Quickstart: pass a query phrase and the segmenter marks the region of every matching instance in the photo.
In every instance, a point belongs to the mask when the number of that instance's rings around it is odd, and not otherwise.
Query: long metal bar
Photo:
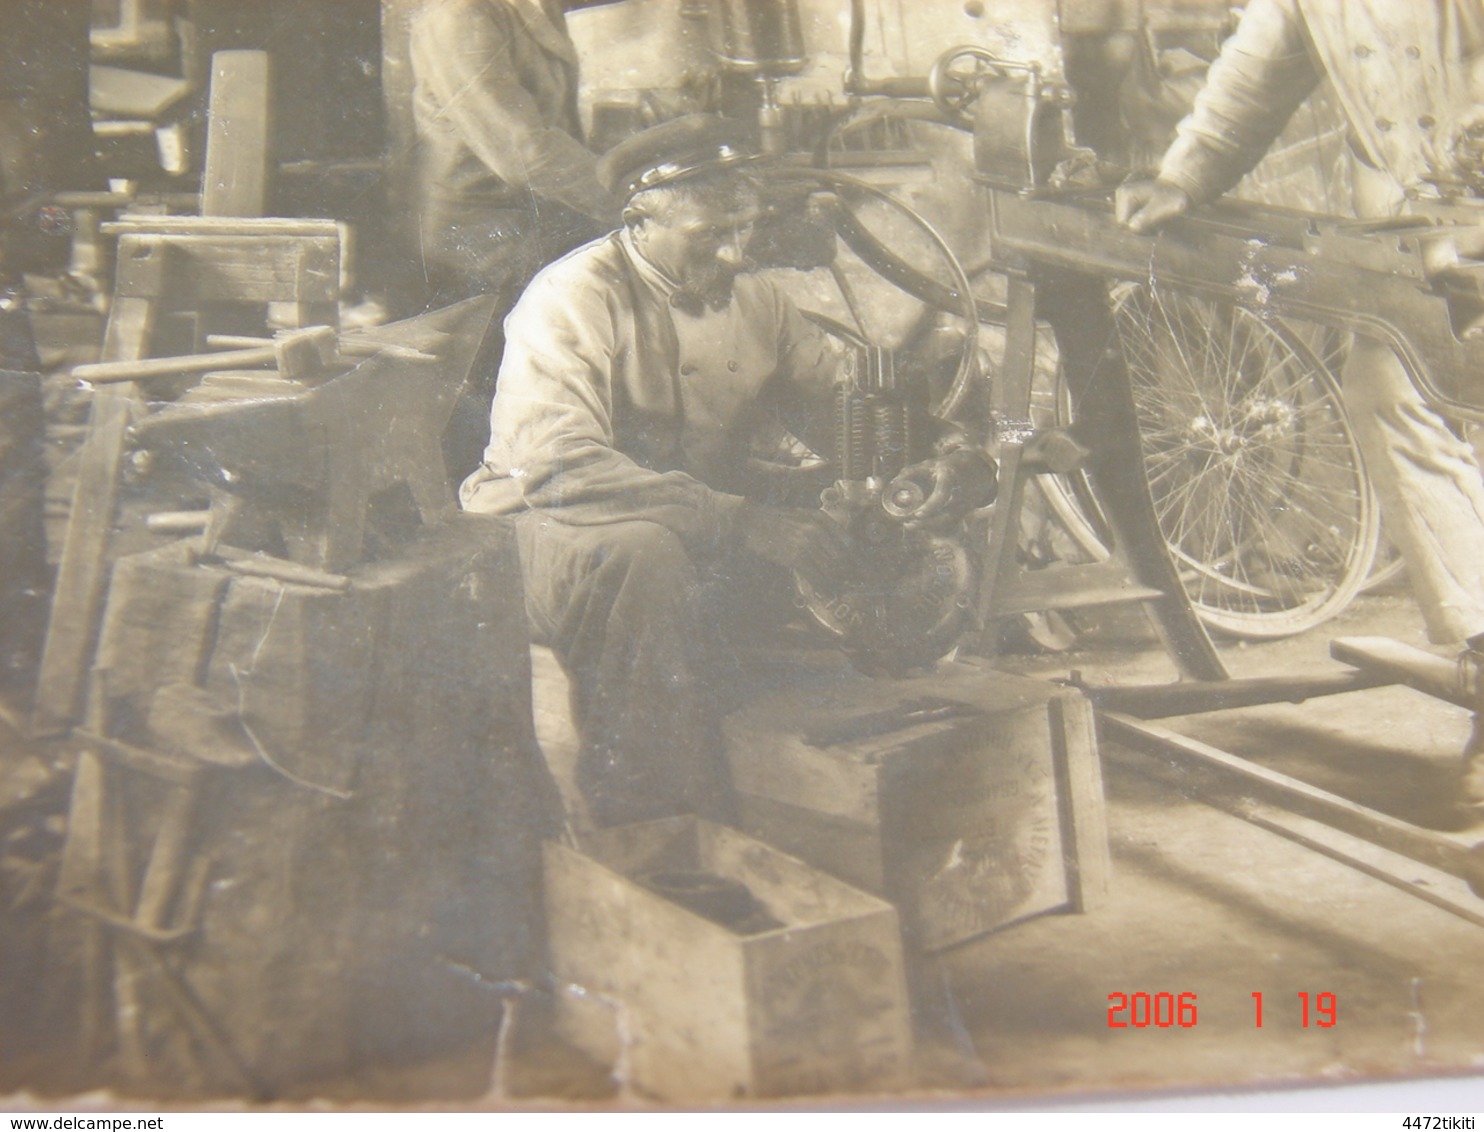
[[[1116,712],[1098,712],[1104,737],[1162,760],[1196,778],[1188,780],[1193,787],[1239,788],[1305,817],[1312,818],[1381,847],[1463,879],[1477,891],[1484,890],[1484,843],[1470,844],[1454,837],[1413,825],[1163,727]]]
[[[1462,879],[1381,847],[1322,822],[1235,792],[1203,794],[1200,801],[1363,873],[1484,928],[1484,904]],[[1122,767],[1184,790],[1190,786],[1188,775],[1183,771],[1131,751],[1104,755]]]
[[[1073,682],[1099,709],[1147,720],[1280,703],[1301,703],[1310,699],[1394,684],[1396,680],[1380,673],[1350,670],[1333,674],[1248,678],[1213,681],[1181,681],[1174,684],[1095,687]]]

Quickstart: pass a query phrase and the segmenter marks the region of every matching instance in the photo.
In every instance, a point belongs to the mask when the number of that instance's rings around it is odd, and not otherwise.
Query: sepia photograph
[[[1484,0],[0,0],[0,1110],[317,1111],[1028,1110],[1219,1099],[1323,1087],[1335,1111],[1363,1110],[1365,1086],[1413,1084],[1412,1110],[1448,1121],[1484,1108]]]

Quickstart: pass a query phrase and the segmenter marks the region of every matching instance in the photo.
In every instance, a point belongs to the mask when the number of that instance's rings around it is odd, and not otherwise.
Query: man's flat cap
[[[612,194],[625,200],[641,191],[755,160],[746,132],[740,124],[715,115],[696,114],[677,118],[645,130],[622,141],[600,159],[597,170],[599,180]]]

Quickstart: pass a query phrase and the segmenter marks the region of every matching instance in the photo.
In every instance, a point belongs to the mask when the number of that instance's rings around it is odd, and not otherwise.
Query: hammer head
[[[295,379],[312,376],[339,362],[338,333],[330,326],[317,326],[281,332],[275,336],[273,344],[276,363],[281,377]]]

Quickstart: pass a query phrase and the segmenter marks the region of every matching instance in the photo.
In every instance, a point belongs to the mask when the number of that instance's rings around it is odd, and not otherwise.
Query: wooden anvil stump
[[[531,723],[529,660],[519,566],[508,522],[462,515],[389,560],[356,567],[348,590],[335,591],[237,574],[193,559],[185,543],[128,557],[117,564],[99,650],[100,713],[112,738],[181,766],[195,759],[217,768],[194,802],[174,899],[158,901],[183,939],[151,945],[174,967],[221,1037],[209,1058],[180,1017],[159,973],[119,948],[115,958],[144,1020],[135,1039],[151,1087],[240,1093],[245,1086],[221,1068],[234,1059],[261,1095],[275,1095],[391,1065],[406,1067],[495,1037],[501,981],[535,976],[542,956],[538,844],[559,822],[556,796],[536,748]],[[101,741],[91,755],[104,767],[103,790],[132,814],[124,841],[135,863],[158,854],[152,785],[111,761]],[[109,885],[101,882],[78,898],[87,904],[107,903]],[[88,879],[71,868],[74,890]]]
[[[1105,894],[1108,863],[1106,827],[1091,705],[1076,691],[966,663],[940,663],[932,674],[909,679],[873,680],[840,666],[819,666],[792,674],[785,690],[766,694],[724,723],[728,758],[746,831],[868,892],[884,896],[899,909],[908,943],[925,952],[940,949],[1034,914],[1060,909],[1085,910]]]

